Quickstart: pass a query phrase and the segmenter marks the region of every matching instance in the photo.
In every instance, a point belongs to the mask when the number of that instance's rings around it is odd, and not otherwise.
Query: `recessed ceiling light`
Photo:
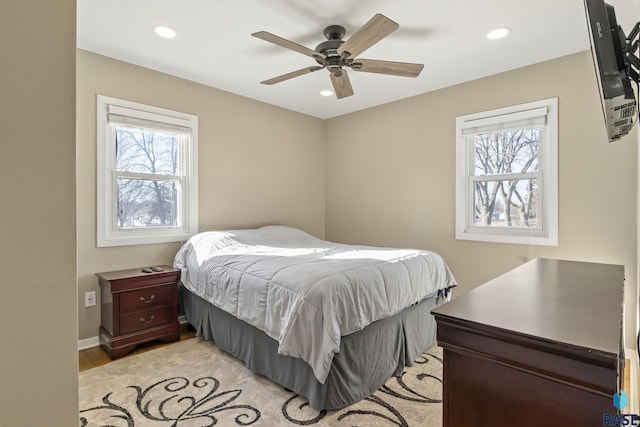
[[[493,40],[499,39],[504,37],[508,35],[510,33],[511,29],[506,27],[501,27],[503,28],[498,28],[491,31],[487,34],[487,38]]]
[[[320,93],[321,95],[325,97],[332,96],[333,94],[333,92],[329,90],[322,90]]]
[[[154,29],[155,33],[159,36],[166,38],[173,38],[176,36],[176,32],[172,28],[165,26],[155,26]]]

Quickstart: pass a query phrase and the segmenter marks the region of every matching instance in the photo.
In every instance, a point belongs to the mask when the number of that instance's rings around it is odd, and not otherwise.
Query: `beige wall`
[[[76,270],[75,168],[75,0],[48,2],[28,0],[3,0],[0,4],[0,148],[0,280],[0,384],[0,426],[78,426]]]
[[[327,121],[326,176],[326,239],[351,243],[429,248],[443,254],[460,284],[458,295],[532,258],[545,257],[622,264],[626,271],[625,304],[627,345],[635,349],[636,274],[637,128],[621,142],[607,144],[591,55],[585,52],[478,80],[337,118]],[[454,239],[455,203],[455,120],[456,116],[552,97],[559,97],[559,245],[555,247],[516,245],[461,241]]]
[[[79,340],[97,336],[100,319],[100,306],[84,308],[84,293],[91,290],[99,291],[95,272],[166,263],[171,265],[179,243],[96,248],[96,150],[95,107],[97,94],[129,100],[197,115],[199,119],[199,230],[251,227],[274,223],[295,226],[322,238],[324,234],[324,123],[319,119],[275,107],[195,83],[84,51],[77,50],[77,148],[78,272]]]
[[[637,131],[618,144],[605,144],[589,56],[583,53],[324,122],[84,52],[78,52],[78,88],[77,167],[74,117],[75,89],[75,0],[48,3],[29,0],[3,0],[0,7],[0,33],[3,38],[0,74],[2,149],[0,160],[0,231],[3,237],[0,276],[0,335],[4,341],[0,351],[0,425],[77,425],[77,304],[86,290],[96,290],[94,271],[170,261],[178,245],[156,245],[101,249],[95,248],[95,93],[105,94],[200,115],[201,229],[260,225],[269,222],[286,222],[320,236],[339,241],[434,248],[447,258],[464,291],[531,258],[543,256],[625,264],[628,273],[627,298],[635,312]],[[454,178],[453,120],[457,115],[553,96],[560,97],[560,245],[556,248],[464,242],[453,240]],[[82,308],[80,339],[95,336],[99,315]],[[78,293],[76,286],[76,202],[77,210]]]
[[[620,143],[606,144],[590,52],[584,52],[333,119],[323,121],[80,50],[78,54],[78,228],[79,339],[95,337],[99,322],[99,307],[83,308],[83,292],[98,289],[94,272],[159,263],[170,263],[179,243],[108,248],[95,248],[95,95],[99,93],[199,115],[200,123],[200,229],[247,227],[275,222],[298,226],[315,235],[340,242],[430,248],[444,254],[460,284],[456,296],[534,257],[547,257],[624,264],[626,271],[627,340],[633,345],[636,305],[636,239],[637,145],[637,129]],[[455,184],[455,116],[552,97],[559,97],[560,245],[555,247],[497,244],[454,240]]]

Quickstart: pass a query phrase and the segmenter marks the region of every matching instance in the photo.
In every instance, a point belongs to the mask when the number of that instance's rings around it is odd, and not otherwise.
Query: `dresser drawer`
[[[173,320],[171,314],[172,312],[171,307],[165,307],[153,309],[126,314],[120,316],[120,334],[126,334],[143,330],[166,324]]]
[[[147,288],[126,292],[120,293],[120,313],[123,314],[135,311],[154,308],[160,306],[170,304],[172,300],[173,285],[166,285]]]

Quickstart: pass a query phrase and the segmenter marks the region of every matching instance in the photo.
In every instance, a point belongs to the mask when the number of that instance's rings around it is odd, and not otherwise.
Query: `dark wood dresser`
[[[101,290],[101,326],[99,332],[100,344],[110,358],[116,359],[130,352],[139,344],[158,339],[166,341],[177,341],[180,337],[180,326],[178,320],[178,297],[177,284],[180,278],[180,271],[166,265],[160,267],[164,271],[144,273],[141,268],[108,272],[97,273]]]
[[[624,358],[622,335],[624,270],[622,266],[614,265],[544,259],[535,259],[433,310],[437,325],[437,342],[444,350],[443,395],[443,423],[444,427],[499,426],[603,426],[603,414],[615,414],[619,411],[613,406],[613,395],[621,389]]]

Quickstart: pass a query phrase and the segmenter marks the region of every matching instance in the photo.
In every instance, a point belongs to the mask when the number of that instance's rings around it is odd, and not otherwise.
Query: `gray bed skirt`
[[[422,301],[391,317],[374,322],[362,330],[342,337],[339,352],[335,354],[329,375],[324,385],[318,382],[308,364],[301,359],[277,354],[278,342],[260,330],[242,321],[193,294],[183,287],[182,298],[186,319],[196,330],[197,335],[214,342],[219,348],[244,361],[248,369],[267,378],[296,393],[307,398],[311,407],[318,410],[329,410],[342,408],[363,399],[381,387],[391,375],[400,376],[405,366],[411,366],[416,358],[426,349],[435,344],[436,325],[430,310],[448,300],[448,292]]]

